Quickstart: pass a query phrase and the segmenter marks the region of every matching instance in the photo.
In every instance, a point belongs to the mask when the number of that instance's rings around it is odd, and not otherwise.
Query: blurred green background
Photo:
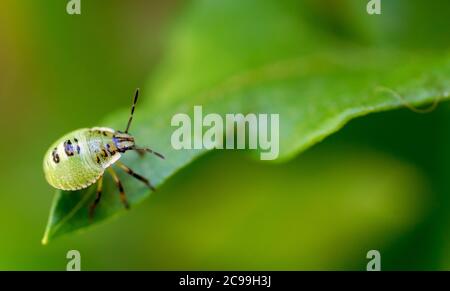
[[[42,158],[50,143],[65,133],[77,128],[94,126],[109,113],[128,106],[133,88],[145,86],[166,50],[168,36],[173,24],[191,3],[183,1],[82,1],[82,15],[70,16],[65,11],[66,1],[21,1],[5,0],[0,7],[0,118],[2,133],[0,155],[3,166],[0,178],[0,270],[65,270],[66,252],[71,249],[80,250],[83,270],[154,270],[223,269],[318,270],[365,269],[367,250],[380,249],[383,269],[448,269],[450,265],[450,180],[449,104],[442,103],[433,113],[421,115],[405,110],[376,114],[353,121],[342,130],[296,158],[284,164],[260,163],[239,152],[219,151],[210,153],[179,172],[155,194],[128,213],[81,233],[57,239],[45,247],[40,244],[54,191],[45,181],[42,171]],[[382,33],[383,29],[403,21],[400,9],[396,19],[370,32],[370,39],[387,41],[402,47],[448,48],[448,19],[437,17],[437,26],[427,27],[427,20],[436,15],[417,2],[399,1],[409,17],[417,17],[417,30],[394,26]],[[328,5],[316,5],[309,22],[335,32],[338,38],[356,38],[368,43],[365,32],[359,31],[358,18],[368,17],[364,11],[350,17],[343,1],[328,1]],[[403,38],[390,39],[392,30],[399,30]],[[432,29],[435,34],[427,34],[427,29]]]

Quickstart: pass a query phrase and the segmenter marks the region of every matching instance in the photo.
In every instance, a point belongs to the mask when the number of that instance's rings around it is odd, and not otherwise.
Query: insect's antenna
[[[137,102],[139,94],[139,88],[137,88],[135,94],[131,110],[131,113],[128,122],[125,132],[126,133],[128,133],[131,123],[132,122],[135,108],[135,106]]]

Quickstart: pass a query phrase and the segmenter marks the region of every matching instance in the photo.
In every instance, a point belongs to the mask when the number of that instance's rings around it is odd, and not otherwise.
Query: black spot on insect
[[[68,140],[64,142],[64,149],[67,156],[69,156],[69,157],[74,155],[73,147],[71,142],[72,141]]]
[[[97,164],[100,164],[100,158],[97,154],[96,159]]]
[[[78,139],[76,138],[74,138],[74,142],[76,143],[76,148],[77,154],[80,154],[80,151],[81,149],[78,143]]]
[[[115,155],[116,153],[117,152],[113,149],[112,148],[110,144],[106,144],[107,150],[111,155]]]
[[[53,152],[52,153],[53,160],[55,163],[59,163],[60,161],[60,160],[59,156],[57,152],[57,148],[54,148]]]
[[[104,131],[102,132],[103,136],[105,136],[106,138],[107,134],[106,131]]]
[[[103,148],[101,152],[102,156],[103,157],[105,158],[108,157],[108,154],[106,150],[104,149]]]

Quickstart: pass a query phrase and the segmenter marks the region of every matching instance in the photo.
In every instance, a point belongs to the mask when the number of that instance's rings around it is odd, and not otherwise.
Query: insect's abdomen
[[[72,132],[62,137],[52,145],[46,154],[44,160],[44,173],[49,184],[56,188],[64,190],[76,190],[85,188],[96,182],[103,173],[105,168],[109,166],[120,158],[120,153],[111,148],[113,131],[109,129],[97,129],[80,129]]]

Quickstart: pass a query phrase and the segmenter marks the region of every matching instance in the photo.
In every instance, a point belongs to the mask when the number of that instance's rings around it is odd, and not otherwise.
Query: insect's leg
[[[99,202],[101,198],[102,193],[103,175],[101,175],[97,183],[97,186],[96,197],[94,201],[91,205],[89,209],[89,219],[92,220],[94,216],[94,213],[95,209]]]
[[[141,158],[145,155],[146,151],[141,149],[135,149],[135,150],[139,155]]]
[[[108,167],[108,169],[114,180],[119,190],[120,198],[122,202],[126,209],[129,209],[129,206],[123,186],[119,178],[116,173],[112,168],[113,167]]]
[[[157,156],[162,159],[165,159],[165,157],[161,154],[149,148],[144,148],[134,147],[133,150],[135,150],[141,155],[142,155],[147,152],[150,153],[151,153]]]
[[[148,179],[136,173],[131,169],[118,160],[116,163],[119,167],[120,167],[127,173],[137,179],[142,182],[153,191],[157,190],[153,187]]]

